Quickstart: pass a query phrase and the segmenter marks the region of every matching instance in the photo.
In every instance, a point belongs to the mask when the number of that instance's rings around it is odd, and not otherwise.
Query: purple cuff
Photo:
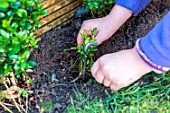
[[[117,0],[116,3],[117,4],[122,6],[132,11],[133,11],[134,15],[135,16],[139,15],[137,14],[140,13],[151,0]]]
[[[161,73],[166,72],[170,70],[170,67],[161,66],[154,63],[146,56],[141,47],[140,44],[141,39],[138,39],[136,42],[135,49],[138,56],[148,67],[150,67],[151,70],[155,72],[160,74]]]
[[[163,66],[170,67],[170,11],[169,11],[160,22],[156,24],[154,28],[146,35],[141,39],[140,44],[143,51],[151,61],[152,61],[156,64]]]

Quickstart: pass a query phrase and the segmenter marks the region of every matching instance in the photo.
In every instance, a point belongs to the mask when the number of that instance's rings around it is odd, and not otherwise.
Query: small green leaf
[[[31,47],[33,48],[38,48],[38,45],[34,45],[34,46]]]
[[[26,24],[26,22],[25,21],[21,21],[20,24],[20,26],[25,26]]]
[[[5,37],[0,36],[0,42],[3,42],[4,38]]]
[[[2,21],[2,27],[6,28],[10,28],[10,26],[11,20],[6,20],[6,19]]]
[[[19,78],[20,78],[20,74],[17,74],[16,77]],[[15,73],[16,73],[16,72],[15,71]]]
[[[12,65],[5,63],[4,68],[4,74],[7,75],[12,71]]]
[[[19,37],[21,41],[25,41],[28,35],[26,30],[22,31],[19,31],[18,33],[18,37]]]
[[[27,97],[28,95],[28,90],[22,89],[22,95],[23,97]],[[22,74],[26,76],[26,72],[22,72],[24,73]]]
[[[0,12],[0,18],[4,18],[5,16],[6,15],[2,12]]]
[[[35,2],[33,1],[27,1],[26,4],[31,6],[35,5]]]
[[[30,51],[27,50],[23,53],[22,58],[27,59],[30,57]]]
[[[26,67],[26,62],[22,62],[21,65],[21,70],[24,70]]]
[[[27,29],[32,29],[32,25],[29,23],[26,24]]]
[[[9,7],[9,3],[6,1],[1,1],[0,6],[0,8],[8,8]]]
[[[20,76],[20,67],[17,71],[16,69],[15,72],[16,76],[19,76],[17,78],[21,77]]]
[[[0,54],[1,57],[6,57],[8,55],[4,52]]]
[[[22,4],[18,1],[19,2],[14,2],[10,7],[17,10],[21,5]]]
[[[28,15],[26,10],[24,9],[20,9],[17,11],[17,15],[22,18],[26,18],[27,16]]]
[[[40,4],[42,0],[38,0],[38,4]]]
[[[17,54],[21,49],[21,47],[16,44],[13,44],[12,46],[12,50],[10,52],[14,54]]]
[[[32,61],[29,61],[28,64],[32,67],[36,66],[37,65],[36,62]]]
[[[17,22],[13,22],[11,25],[12,28],[17,29],[18,27],[18,23]]]
[[[1,46],[0,47],[0,53],[6,52],[5,51],[5,47]]]
[[[19,63],[16,63],[14,66],[14,70],[19,70],[21,67]]]
[[[27,61],[25,68],[25,70],[27,70],[31,68],[31,67]]]
[[[39,12],[40,13],[38,14],[43,16],[44,15],[45,16],[49,14],[46,10],[45,12],[43,9]]]
[[[10,34],[9,33],[2,29],[0,29],[0,35],[1,35],[6,38],[9,38],[10,36]]]
[[[15,54],[11,55],[8,55],[9,59],[14,60],[14,59],[18,59],[18,55],[13,55]]]
[[[16,2],[18,0],[6,0],[9,2]]]
[[[97,33],[97,28],[95,28],[93,29],[91,34],[94,35]]]
[[[30,44],[33,46],[37,44],[38,42],[38,40],[37,40],[33,39],[35,40],[30,40]]]
[[[13,16],[13,12],[12,11],[8,11],[7,14],[10,18],[11,17]]]

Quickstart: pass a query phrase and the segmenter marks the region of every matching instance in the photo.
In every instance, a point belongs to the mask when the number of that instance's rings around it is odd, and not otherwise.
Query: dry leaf
[[[19,92],[21,89],[19,87],[16,86],[12,86],[9,88],[9,90],[3,90],[3,91],[1,91],[3,95],[4,94],[6,96],[7,99],[18,98],[21,96],[17,93],[16,92]],[[13,95],[11,96],[11,94]],[[13,96],[13,97],[12,97]]]

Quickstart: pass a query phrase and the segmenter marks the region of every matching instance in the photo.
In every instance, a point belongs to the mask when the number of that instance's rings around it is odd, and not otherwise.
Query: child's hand
[[[100,44],[104,41],[110,38],[120,27],[132,14],[132,11],[128,9],[118,5],[115,5],[109,15],[106,16],[106,17],[95,19],[84,21],[84,23],[83,23],[78,35],[77,40],[77,44],[79,45],[83,42],[82,39],[81,34],[84,30],[85,29],[87,30],[90,35],[90,31],[91,32],[93,28],[97,28],[96,41],[97,39],[98,44]]]
[[[146,66],[138,57],[134,49],[128,49],[130,50],[126,50],[115,53],[105,55],[98,59],[93,66],[91,70],[93,76],[99,83],[103,83],[105,86],[109,87],[113,90],[117,90],[119,89],[127,86],[139,79],[142,76],[147,73],[151,72],[151,69]]]
[[[111,37],[116,30],[114,30],[114,25],[112,23],[113,19],[112,21],[110,17],[109,19],[109,15],[103,18],[94,19],[90,20],[84,21],[78,35],[77,40],[77,44],[80,45],[83,41],[81,35],[82,32],[86,29],[89,35],[90,33],[93,29],[93,28],[97,28],[97,33],[95,37],[98,43],[99,44],[100,44],[104,41]]]

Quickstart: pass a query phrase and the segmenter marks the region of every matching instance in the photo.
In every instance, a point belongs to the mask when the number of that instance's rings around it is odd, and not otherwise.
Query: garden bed
[[[90,91],[90,99],[94,99],[96,97],[104,99],[107,98],[105,91],[111,93],[110,89],[107,88],[102,85],[98,84],[93,78],[89,76],[89,80],[84,84],[80,79],[74,82],[74,81],[78,76],[78,66],[79,60],[78,55],[75,50],[69,49],[76,46],[76,37],[83,21],[87,19],[91,18],[90,15],[86,15],[82,18],[77,18],[73,19],[71,23],[63,26],[59,29],[55,28],[46,33],[41,36],[41,40],[39,43],[39,48],[35,50],[32,54],[30,59],[38,63],[38,65],[34,68],[32,73],[29,73],[29,76],[35,79],[31,85],[31,89],[34,93],[29,96],[28,106],[29,108],[29,113],[36,113],[41,112],[42,108],[46,109],[47,106],[52,109],[47,112],[56,113],[62,113],[67,111],[66,109],[70,102],[71,97],[75,100],[76,96],[75,92],[79,91],[86,96]],[[96,59],[105,54],[114,52],[126,49],[131,48],[135,45],[135,41],[139,38],[146,35],[154,26],[157,23],[161,20],[164,15],[168,12],[169,8],[168,4],[163,0],[158,1],[150,3],[144,11],[136,17],[131,17],[126,24],[121,27],[109,40],[98,46],[98,50],[95,54],[95,59]],[[53,74],[56,74],[56,79],[52,83],[51,79]],[[1,108],[0,112],[4,112]]]

